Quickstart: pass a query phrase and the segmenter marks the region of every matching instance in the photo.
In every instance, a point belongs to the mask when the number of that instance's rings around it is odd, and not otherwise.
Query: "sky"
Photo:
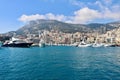
[[[0,0],[0,33],[4,33],[10,31],[14,31],[18,29],[24,25],[28,22],[32,20],[42,19],[49,20],[56,20],[68,23],[79,24],[97,23],[107,23],[116,21],[120,21],[120,0]]]

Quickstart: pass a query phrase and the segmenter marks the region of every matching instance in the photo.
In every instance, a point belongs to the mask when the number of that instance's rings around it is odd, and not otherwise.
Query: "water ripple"
[[[40,47],[26,48],[1,48],[0,51],[0,80],[120,80],[120,48],[80,48],[72,47],[56,46],[52,46],[54,47],[38,48]]]

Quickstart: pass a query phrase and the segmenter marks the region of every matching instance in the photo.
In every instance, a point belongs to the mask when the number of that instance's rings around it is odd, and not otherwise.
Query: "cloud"
[[[112,0],[104,0],[102,1],[106,4],[104,5],[108,5],[112,4]]]
[[[103,14],[103,18],[108,19],[119,20],[120,18],[120,11],[114,12],[110,10],[107,8],[106,8],[105,12]]]
[[[93,20],[97,18],[100,18],[100,13],[96,10],[90,9],[86,7],[84,8],[83,8],[77,11],[75,11],[73,16],[67,16],[61,15],[57,15],[50,13],[43,15],[39,14],[31,15],[23,15],[18,19],[23,22],[27,22],[33,20],[41,19],[52,20],[56,20],[65,22],[70,23],[85,23],[89,21]]]
[[[99,10],[104,11],[105,7],[100,1],[96,1],[93,5],[99,7]]]
[[[82,8],[88,6],[86,4],[80,1],[76,0],[70,0],[70,2],[73,6],[74,5],[78,6]]]
[[[106,20],[104,19],[109,20],[107,19],[114,20],[120,20],[120,5],[116,4],[112,5],[109,7],[109,6],[104,4],[104,3],[101,2],[103,1],[98,1],[94,2],[92,6],[96,7],[97,5],[97,8],[92,8],[94,9],[87,7],[86,8],[87,4],[86,6],[82,7],[78,10],[74,11],[72,16],[66,16],[62,14],[54,14],[52,13],[40,14],[26,15],[24,14],[18,19],[23,22],[27,22],[33,20],[41,19],[52,20],[56,20],[69,23],[73,23],[77,24],[84,23],[92,22],[98,19],[99,20]],[[107,2],[106,3],[110,4],[112,1],[112,0],[102,0]],[[82,3],[78,3],[83,5],[85,4]],[[89,5],[91,5],[90,2]],[[76,3],[77,5],[77,2]],[[100,9],[97,9],[98,8]]]
[[[39,14],[31,15],[25,15],[25,14],[20,17],[19,20],[19,21],[26,22],[39,19],[43,19],[52,20],[65,21],[66,20],[66,16],[62,15],[55,15],[51,13],[50,13],[43,15]]]
[[[118,6],[117,6],[113,8],[117,10],[113,11],[115,10],[110,10],[110,9],[106,7],[104,10],[105,11],[100,11],[88,8],[89,7],[86,7],[74,12],[74,16],[72,22],[75,23],[84,23],[91,22],[97,19],[102,19],[100,20],[107,19],[116,20],[120,20],[120,11],[115,11],[118,10]]]
[[[66,16],[62,15],[55,15],[51,13],[47,13],[49,14],[44,15],[46,19],[52,20],[65,21],[66,20]]]
[[[76,23],[84,23],[88,22],[97,18],[101,18],[101,12],[100,14],[97,10],[89,9],[88,7],[84,7],[86,8],[83,8],[79,10],[74,12],[75,16],[74,15],[73,22]]]
[[[116,4],[112,4],[112,0],[104,0],[102,1],[106,3],[104,5],[101,1],[97,1],[96,0],[95,5],[98,5],[100,9],[99,9],[102,16],[100,17],[103,19],[109,19],[116,20],[120,20],[120,5]]]
[[[37,14],[33,15],[24,15],[26,14],[22,15],[19,19],[19,21],[26,22],[33,20],[41,19],[45,19],[45,17],[46,16]]]
[[[119,1],[113,3],[113,0],[96,0],[95,2],[87,1],[89,2],[76,0],[71,0],[72,4],[77,5],[75,6],[81,7],[81,9],[74,12],[74,16],[73,17],[72,22],[77,23],[82,23],[91,22],[98,19],[101,20],[105,20],[103,19],[109,20],[107,19],[114,20],[120,20],[120,8]]]
[[[58,15],[57,15],[50,13],[48,13],[44,15],[39,14],[31,15],[23,15],[18,19],[23,22],[27,22],[33,20],[41,19],[52,20],[56,20],[64,22],[77,24],[91,22],[97,19],[102,19],[100,20],[105,19],[120,20],[120,11],[116,11],[115,9],[115,11],[111,11],[109,8],[105,8],[103,12],[102,10],[101,12],[97,10],[91,9],[87,7],[83,8],[82,8],[76,11],[75,11],[73,16]],[[113,8],[118,10],[118,6],[114,6]]]
[[[111,7],[114,12],[120,12],[120,5],[114,5]]]

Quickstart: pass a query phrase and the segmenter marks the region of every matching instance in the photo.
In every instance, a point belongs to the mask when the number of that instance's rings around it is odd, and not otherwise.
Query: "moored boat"
[[[92,45],[92,47],[103,47],[105,45],[97,40],[99,40],[98,37],[98,33],[95,41]]]
[[[93,44],[88,44],[84,42],[84,40],[77,46],[80,47],[91,47],[92,45]]]
[[[0,46],[5,47],[30,47],[33,43],[32,42],[28,42],[24,40],[12,37],[11,40],[7,41],[6,41]]]
[[[105,46],[101,43],[95,43],[91,46],[94,47],[102,47]]]
[[[69,45],[72,46],[73,46],[77,47],[79,43],[77,42],[74,43]]]
[[[41,39],[39,43],[39,47],[45,47],[45,43],[43,39]]]
[[[104,47],[116,47],[116,45],[114,44],[104,44]]]

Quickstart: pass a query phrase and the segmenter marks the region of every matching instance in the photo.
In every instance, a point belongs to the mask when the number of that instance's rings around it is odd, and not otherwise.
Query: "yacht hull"
[[[95,43],[91,46],[94,47],[104,47],[104,44],[100,43]]]
[[[29,47],[33,44],[31,43],[17,43],[19,44],[15,43],[10,43],[12,44],[3,44],[2,47]]]
[[[83,45],[79,44],[78,47],[91,47],[91,44],[87,44]]]
[[[40,43],[39,46],[40,47],[45,47],[45,44],[44,43]]]

